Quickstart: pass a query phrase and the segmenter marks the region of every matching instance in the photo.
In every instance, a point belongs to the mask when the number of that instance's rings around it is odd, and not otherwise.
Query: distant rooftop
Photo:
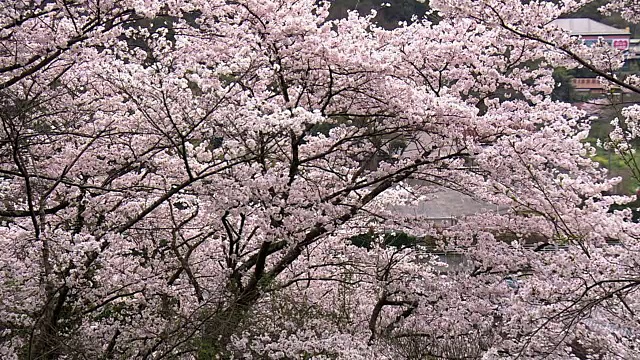
[[[630,36],[630,32],[626,29],[619,29],[596,21],[588,18],[564,18],[554,20],[552,23],[563,29],[568,30],[572,35],[579,36],[599,36],[622,35]]]

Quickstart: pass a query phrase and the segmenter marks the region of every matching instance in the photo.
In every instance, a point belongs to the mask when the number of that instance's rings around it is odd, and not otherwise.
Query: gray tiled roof
[[[397,205],[392,208],[401,214],[410,215],[418,215],[437,219],[441,219],[453,217],[462,217],[491,211],[495,212],[501,210],[494,205],[489,204],[473,198],[469,196],[453,190],[445,188],[440,188],[435,198],[427,201],[420,201],[416,204],[412,205]]]
[[[596,36],[619,35],[630,35],[629,31],[625,29],[619,29],[596,21],[588,18],[567,18],[565,19],[556,19],[551,23],[561,28],[570,31],[571,35],[582,36]]]

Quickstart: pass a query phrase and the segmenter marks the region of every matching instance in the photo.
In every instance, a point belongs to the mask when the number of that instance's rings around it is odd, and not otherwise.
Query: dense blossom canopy
[[[329,4],[312,0],[75,0],[4,0],[0,8],[0,359],[211,359],[216,358],[295,359],[548,358],[640,359],[640,263],[640,229],[628,211],[610,211],[611,205],[628,203],[632,198],[607,195],[619,179],[611,179],[590,157],[595,149],[584,141],[590,127],[586,115],[571,105],[551,100],[553,66],[585,67],[629,91],[640,93],[638,78],[618,79],[612,72],[621,65],[622,55],[606,45],[589,47],[549,23],[590,1],[432,0],[430,6],[439,11],[438,24],[420,20],[388,31],[372,24],[374,14],[327,21]],[[441,228],[419,213],[398,210],[435,197],[442,187],[462,192],[501,210],[462,218],[455,226]],[[639,132],[640,107],[626,107],[606,145],[627,156]],[[427,250],[427,244],[463,253],[467,266],[447,269]],[[634,21],[640,10],[633,1],[612,1],[607,8]],[[399,244],[387,241],[397,231],[422,240]]]

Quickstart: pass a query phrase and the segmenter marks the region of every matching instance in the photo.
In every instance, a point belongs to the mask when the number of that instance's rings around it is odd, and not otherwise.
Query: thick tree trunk
[[[65,285],[57,292],[52,292],[47,301],[39,320],[34,327],[31,339],[28,346],[27,359],[32,360],[53,360],[57,358],[59,354],[61,346],[64,345],[59,336],[58,322],[65,302],[66,301],[69,290]]]

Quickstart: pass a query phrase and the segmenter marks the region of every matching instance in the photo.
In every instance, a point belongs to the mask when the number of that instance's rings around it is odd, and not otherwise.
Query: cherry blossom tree
[[[610,212],[611,205],[631,202],[631,197],[605,195],[619,179],[611,179],[590,157],[595,149],[583,141],[589,129],[588,118],[572,106],[551,100],[553,66],[584,66],[619,86],[638,92],[633,78],[622,81],[612,73],[623,57],[607,46],[589,48],[549,23],[587,2],[431,1],[440,14],[437,25],[424,20],[386,31],[372,23],[374,14],[327,21],[329,4],[310,0],[40,1],[7,0],[0,5],[0,187],[0,357],[11,359],[311,358],[326,359],[469,358],[638,358],[639,227],[630,220],[630,211]],[[456,225],[443,230],[420,214],[407,215],[398,208],[433,198],[445,186],[506,210],[464,218]],[[400,232],[462,252],[470,266],[446,271],[421,240],[400,244],[387,240]],[[612,135],[611,146],[630,152],[624,141],[637,136],[637,109],[631,106]],[[613,1],[608,9],[635,19],[633,8]],[[354,244],[354,236],[367,234],[367,244]]]

